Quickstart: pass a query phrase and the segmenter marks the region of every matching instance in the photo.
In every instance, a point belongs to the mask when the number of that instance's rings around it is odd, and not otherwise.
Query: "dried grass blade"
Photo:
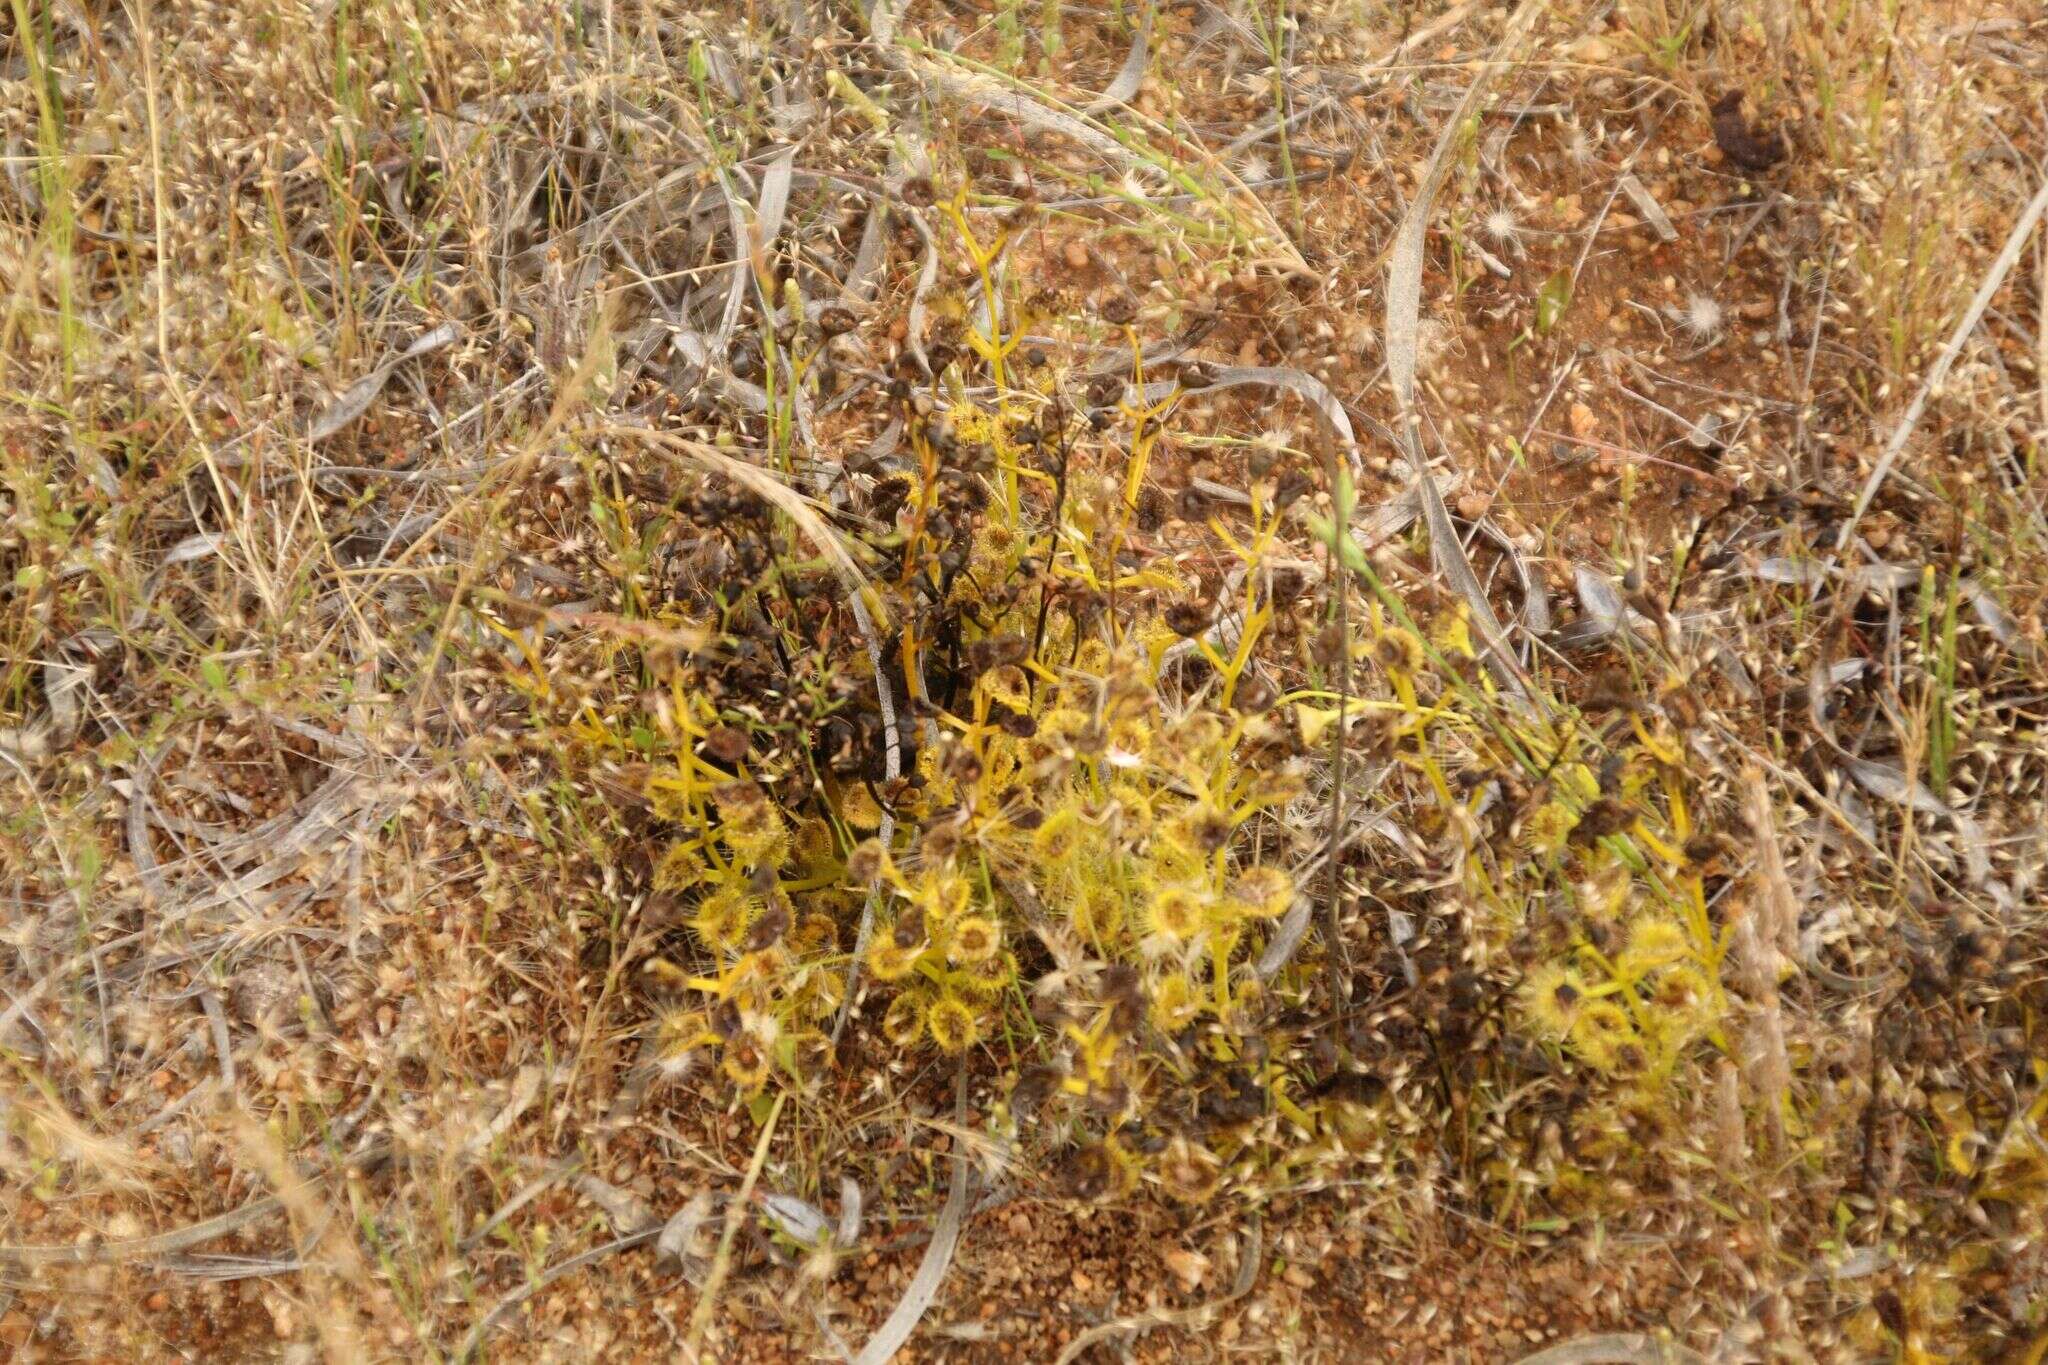
[[[2021,253],[2025,243],[2048,208],[2048,181],[2044,181],[2015,223],[2001,251],[1910,402],[1861,489],[1850,516],[1843,523],[1834,541],[1838,551],[1849,546],[1861,519],[1878,492],[1920,418],[1930,396],[1942,383]]]
[[[974,1178],[967,1161],[965,1144],[954,1142],[953,1173],[947,1200],[933,1229],[931,1239],[915,1275],[897,1305],[855,1359],[854,1365],[885,1365],[909,1339],[932,1302],[950,1266],[958,1242]],[[959,1073],[958,1098],[964,1101],[965,1071]]]
[[[1625,172],[1618,180],[1619,187],[1643,219],[1650,224],[1660,242],[1669,243],[1677,240],[1678,234],[1664,208],[1632,172]]]
[[[755,210],[754,239],[750,246],[757,253],[764,253],[771,248],[780,234],[787,211],[794,174],[794,163],[798,148],[792,146],[782,150],[773,160],[764,174]]]
[[[1215,392],[1239,386],[1262,386],[1293,392],[1312,406],[1341,441],[1354,474],[1360,472],[1361,462],[1354,429],[1341,402],[1323,382],[1308,372],[1288,367],[1233,367],[1214,368],[1206,385],[1186,391],[1192,394]]]
[[[1433,561],[1437,569],[1467,603],[1485,646],[1485,660],[1503,687],[1516,694],[1527,695],[1525,679],[1507,642],[1504,630],[1465,551],[1436,482],[1418,448],[1411,451],[1411,466],[1430,538]],[[1405,438],[1412,443],[1416,440],[1411,430]]]
[[[428,331],[396,355],[384,360],[368,374],[354,383],[314,418],[307,431],[307,440],[315,443],[329,438],[362,417],[400,365],[450,345],[462,334],[458,324],[449,322]]]
[[[1706,1357],[1690,1349],[1644,1333],[1612,1333],[1579,1338],[1521,1358],[1515,1365],[1706,1365]]]
[[[812,501],[763,468],[739,459],[715,447],[652,428],[628,425],[608,424],[595,429],[599,435],[647,441],[667,449],[740,484],[787,515],[796,526],[834,565],[853,594],[866,594],[869,590],[866,578],[847,549],[844,539],[835,533]],[[869,603],[869,610],[886,624],[877,599]]]
[[[1923,783],[1886,764],[1844,755],[1840,761],[1845,772],[1864,790],[1881,799],[1948,822],[1955,829],[1970,882],[1980,885],[1990,877],[1991,870],[1984,831],[1970,815],[1951,806]]]
[[[0,1246],[0,1262],[26,1266],[105,1263],[116,1264],[150,1260],[236,1233],[249,1225],[284,1210],[283,1202],[275,1196],[262,1196],[218,1216],[176,1231],[123,1241],[42,1246]]]
[[[951,69],[920,55],[899,52],[895,59],[919,79],[929,81],[947,98],[1010,118],[1031,131],[1065,137],[1121,171],[1134,170],[1146,164],[1140,156],[1074,114],[1053,107],[986,76]]]
[[[1512,16],[1487,65],[1474,80],[1440,134],[1427,169],[1398,230],[1390,258],[1385,335],[1388,374],[1398,410],[1399,436],[1411,467],[1437,567],[1467,602],[1486,649],[1486,661],[1503,687],[1519,695],[1528,693],[1523,676],[1506,644],[1503,629],[1454,529],[1440,491],[1422,452],[1414,403],[1424,250],[1435,199],[1450,171],[1457,135],[1476,108],[1493,71],[1512,54],[1548,6],[1548,0],[1525,0]]]
[[[1083,113],[1091,116],[1102,113],[1128,102],[1140,89],[1149,60],[1149,46],[1157,11],[1156,5],[1146,5],[1137,31],[1125,60],[1116,76],[1100,95],[1083,109]]]

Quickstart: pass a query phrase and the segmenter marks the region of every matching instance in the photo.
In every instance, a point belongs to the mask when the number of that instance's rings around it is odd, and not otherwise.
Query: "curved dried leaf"
[[[1755,579],[1772,584],[1817,588],[1826,582],[1829,570],[1825,564],[1816,560],[1773,556],[1760,561],[1752,572]]]
[[[1354,474],[1360,470],[1360,459],[1354,429],[1342,403],[1322,381],[1308,372],[1288,367],[1231,367],[1214,368],[1210,383],[1185,391],[1191,394],[1215,392],[1235,387],[1253,385],[1281,389],[1295,394],[1310,404],[1341,441]]]
[[[817,1246],[831,1237],[832,1225],[823,1211],[803,1199],[771,1192],[763,1197],[763,1209],[770,1222],[780,1231],[806,1247]]]
[[[671,1216],[663,1226],[656,1242],[657,1254],[662,1262],[689,1271],[701,1266],[712,1254],[712,1245],[701,1236],[711,1226],[719,1197],[708,1191],[700,1191]]]
[[[964,1147],[956,1143],[953,1174],[949,1193],[917,1271],[898,1304],[855,1359],[854,1365],[884,1365],[911,1336],[935,1297],[948,1269],[956,1249],[974,1177],[966,1162]]]
[[[1991,874],[1984,831],[1970,815],[1950,806],[1928,786],[1887,764],[1846,756],[1840,760],[1844,769],[1859,786],[1878,798],[1948,822],[1955,830],[1968,877],[1972,883],[1982,884]]]
[[[1092,116],[1128,102],[1139,90],[1149,61],[1149,44],[1156,16],[1156,5],[1147,5],[1144,9],[1138,30],[1133,37],[1132,45],[1117,75],[1098,97],[1085,106],[1083,113]]]
[[[842,1175],[839,1182],[841,1209],[834,1236],[835,1244],[843,1249],[857,1245],[861,1231],[863,1207],[863,1193],[860,1184],[850,1176]]]
[[[316,443],[333,435],[363,416],[399,365],[450,345],[461,335],[461,328],[451,321],[430,330],[415,340],[401,352],[387,359],[352,385],[314,418],[307,431],[307,440]]]

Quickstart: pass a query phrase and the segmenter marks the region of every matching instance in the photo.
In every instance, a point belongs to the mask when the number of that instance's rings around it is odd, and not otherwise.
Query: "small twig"
[[[656,1239],[662,1231],[662,1225],[656,1224],[628,1234],[561,1262],[550,1268],[537,1279],[522,1285],[499,1300],[492,1308],[468,1333],[454,1355],[455,1365],[462,1365],[471,1358],[491,1328],[507,1313],[543,1289],[572,1273],[618,1252],[635,1248]]]
[[[1944,382],[1957,357],[2018,258],[2029,235],[2048,209],[2048,181],[2044,181],[2020,216],[1956,328],[1952,331],[1886,444],[1879,459],[1863,485],[1852,511],[1836,533],[1835,547],[1838,553],[1850,544],[1860,522],[1916,426],[1932,393]]]
[[[886,736],[885,777],[893,783],[901,774],[901,750],[900,733],[891,689],[885,671],[876,628],[857,591],[849,597],[869,659]],[[872,933],[881,890],[878,885],[865,897],[843,995],[830,1039],[835,1047],[840,1041],[854,1005],[862,964]],[[895,831],[894,814],[884,802],[877,839],[886,851]]]
[[[1551,439],[1578,445],[1670,469],[1706,483],[1724,491],[1733,491],[1738,487],[1734,481],[1724,476],[1629,448],[1589,437],[1575,436],[1540,428],[1533,434]]]
[[[1705,1365],[1706,1358],[1691,1349],[1642,1333],[1614,1333],[1582,1337],[1521,1358],[1516,1365]]]
[[[12,1263],[20,1266],[114,1264],[150,1261],[232,1234],[249,1225],[286,1209],[284,1201],[276,1196],[263,1196],[210,1219],[173,1231],[113,1242],[89,1242],[66,1245],[0,1246],[0,1263]],[[378,1142],[344,1162],[351,1168],[366,1169],[382,1161],[390,1152],[388,1143]]]
[[[1346,1002],[1349,965],[1341,931],[1342,867],[1340,854],[1345,824],[1346,735],[1351,685],[1348,575],[1341,570],[1339,546],[1350,533],[1350,506],[1341,507],[1341,524],[1333,525],[1328,547],[1328,575],[1336,596],[1334,617],[1338,649],[1335,684],[1338,698],[1338,720],[1331,728],[1331,790],[1329,824],[1326,847],[1327,877],[1323,916],[1331,1013],[1341,1012]],[[1350,488],[1333,451],[1329,469],[1333,495],[1338,495],[1339,486]]]
[[[728,1205],[720,1241],[702,1291],[691,1317],[684,1359],[694,1361],[701,1358],[700,1347],[713,1315],[724,1283],[730,1272],[733,1248],[764,1164],[779,1115],[787,1098],[788,1091],[778,1091],[765,1121],[751,1161],[736,1198]],[[663,1226],[658,1223],[643,1231],[647,1240],[659,1236]]]
[[[1831,241],[1828,254],[1824,265],[1819,298],[1815,309],[1813,325],[1801,385],[1799,406],[1792,449],[1795,455],[1806,448],[1808,425],[1812,410],[1814,369],[1821,336],[1825,328],[1827,308],[1835,251]],[[1817,479],[1821,471],[1821,461],[1817,454],[1813,464],[1813,473]]]
[[[1255,1282],[1262,1257],[1262,1226],[1259,1216],[1254,1212],[1246,1230],[1247,1244],[1240,1253],[1236,1275],[1229,1291],[1221,1297],[1190,1308],[1177,1310],[1158,1309],[1105,1322],[1077,1336],[1057,1358],[1056,1365],[1069,1365],[1094,1345],[1114,1337],[1132,1335],[1165,1326],[1180,1326],[1195,1332],[1206,1329],[1221,1309],[1245,1296]]]

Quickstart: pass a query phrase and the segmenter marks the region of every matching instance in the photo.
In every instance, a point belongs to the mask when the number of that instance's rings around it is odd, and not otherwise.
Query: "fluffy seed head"
[[[1704,342],[1712,340],[1719,335],[1725,320],[1724,310],[1718,300],[1707,294],[1695,292],[1689,295],[1684,307],[1676,311],[1676,320],[1681,330],[1694,340]]]

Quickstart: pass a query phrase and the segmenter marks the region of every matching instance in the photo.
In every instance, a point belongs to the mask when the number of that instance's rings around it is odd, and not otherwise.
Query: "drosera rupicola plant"
[[[1318,526],[1310,467],[1279,452],[1260,455],[1241,506],[1169,498],[1149,475],[1203,370],[1148,372],[1133,310],[1112,298],[1095,325],[1130,357],[1108,377],[1052,355],[1025,328],[1076,326],[1003,291],[1000,264],[1028,210],[977,224],[962,192],[938,201],[970,281],[930,379],[901,374],[889,392],[904,432],[904,454],[861,479],[849,540],[868,580],[902,749],[891,781],[874,682],[853,683],[862,638],[851,622],[777,595],[777,580],[816,581],[815,559],[787,540],[751,595],[679,601],[673,612],[730,644],[751,632],[782,659],[842,657],[789,741],[747,732],[760,717],[711,702],[725,650],[662,655],[652,721],[666,753],[643,777],[652,814],[675,831],[653,862],[653,887],[685,933],[644,969],[668,992],[653,1033],[657,1067],[676,1077],[715,1071],[744,1099],[780,1087],[813,1094],[847,1058],[954,1056],[985,1072],[995,1107],[983,1118],[1096,1198],[1148,1184],[1184,1198],[1320,1178],[1375,1143],[1391,1154],[1447,1101],[1467,1119],[1459,1142],[1504,1202],[1604,1203],[1603,1184],[1572,1163],[1524,1164],[1507,1155],[1519,1118],[1472,1111],[1514,1073],[1480,1044],[1507,1040],[1599,1115],[1586,1157],[1624,1166],[1649,1159],[1645,1123],[1732,1049],[1724,968],[1729,944],[1708,909],[1703,877],[1710,852],[1684,750],[1682,685],[1550,713],[1508,705],[1478,659],[1461,604],[1404,605],[1360,556],[1345,561],[1370,598],[1355,640],[1331,638],[1320,564],[1290,548]],[[1394,811],[1442,872],[1427,885],[1350,860],[1342,898],[1380,1008],[1332,1014],[1319,941],[1296,923],[1331,875],[1315,856],[1318,761],[1335,726],[1368,766],[1371,819]],[[733,520],[733,495],[707,484],[697,522],[769,540],[790,534],[763,505]],[[1327,686],[1334,649],[1350,650],[1364,685],[1344,696]],[[1203,543],[1203,556],[1157,554],[1166,530]],[[856,959],[853,926],[865,905],[873,925]],[[834,1049],[833,1020],[846,1007],[853,1026]]]

